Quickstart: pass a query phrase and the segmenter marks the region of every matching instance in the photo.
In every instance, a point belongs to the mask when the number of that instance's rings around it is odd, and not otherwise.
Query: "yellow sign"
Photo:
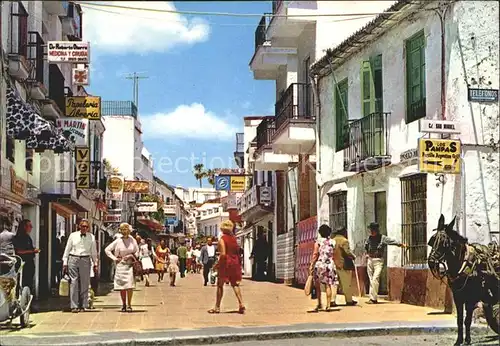
[[[73,96],[69,97],[66,97],[65,109],[65,113],[66,117],[73,118],[77,118],[93,120],[99,120],[101,117],[101,98],[97,96]]]
[[[76,189],[90,189],[90,152],[88,147],[77,147],[75,153],[75,158],[76,164],[75,175]]]
[[[461,158],[461,143],[457,140],[448,140],[423,138],[419,140],[419,171],[425,173],[435,173],[460,174],[461,168],[460,160]]]
[[[245,190],[246,185],[245,180],[245,176],[230,176],[230,191],[233,192],[244,192]]]

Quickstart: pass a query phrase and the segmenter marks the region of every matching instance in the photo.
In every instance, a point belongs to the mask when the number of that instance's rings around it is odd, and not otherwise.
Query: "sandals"
[[[207,313],[212,314],[219,314],[220,312],[220,308],[213,308],[207,311],[209,312]]]
[[[124,305],[121,310],[121,312],[126,312],[127,310],[127,309]]]
[[[322,308],[323,307],[319,304],[312,310],[311,311],[311,312],[316,313],[318,313]]]
[[[246,310],[245,306],[240,306],[238,312],[240,314],[244,314]]]
[[[130,313],[131,312],[133,311],[131,306],[128,306],[126,309],[126,311]]]

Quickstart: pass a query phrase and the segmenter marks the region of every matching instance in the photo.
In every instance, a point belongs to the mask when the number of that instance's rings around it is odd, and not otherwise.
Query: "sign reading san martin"
[[[96,96],[73,96],[69,97],[66,97],[66,117],[71,118],[76,118],[94,120],[99,120],[101,117],[101,98]]]

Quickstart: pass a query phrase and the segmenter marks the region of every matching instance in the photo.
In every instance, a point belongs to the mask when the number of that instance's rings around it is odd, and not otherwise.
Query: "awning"
[[[39,136],[42,138],[48,138],[54,133],[55,127],[53,124],[41,117],[31,105],[22,100],[16,90],[11,87],[7,87],[6,100],[7,98],[7,111],[6,115],[7,135],[12,138],[18,140],[25,139],[31,136]]]
[[[341,191],[346,191],[348,190],[347,185],[345,182],[342,182],[340,183],[335,184],[328,190],[327,194],[330,194]]]
[[[158,231],[162,231],[164,228],[164,226],[158,221],[154,219],[145,217],[137,217],[137,222],[151,229],[152,230]]]
[[[26,139],[26,149],[33,149],[36,151],[52,150],[56,153],[61,153],[70,151],[74,150],[74,144],[70,141],[62,134],[62,130],[58,128],[55,128],[53,133],[50,137],[46,138],[42,138],[41,136],[31,136]]]

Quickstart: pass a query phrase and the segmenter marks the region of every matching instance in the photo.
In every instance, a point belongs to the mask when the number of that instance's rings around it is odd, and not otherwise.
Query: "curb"
[[[195,330],[186,330],[154,331],[137,333],[133,332],[123,332],[120,338],[120,332],[93,334],[92,337],[79,335],[52,335],[46,339],[51,343],[39,342],[46,338],[40,335],[41,339],[36,336],[37,345],[68,346],[144,346],[196,345],[217,344],[246,341],[257,341],[323,337],[339,338],[388,335],[400,336],[405,335],[438,334],[451,334],[456,333],[456,327],[451,324],[440,322],[435,323],[429,322],[419,324],[406,322],[401,324],[389,323],[385,326],[381,323],[375,324],[338,324],[278,326],[273,327],[217,328],[211,328]],[[35,336],[26,337],[20,336],[5,337],[0,344],[5,346],[12,345],[32,345]],[[473,326],[470,331],[475,335],[485,335],[491,333],[487,327]]]

